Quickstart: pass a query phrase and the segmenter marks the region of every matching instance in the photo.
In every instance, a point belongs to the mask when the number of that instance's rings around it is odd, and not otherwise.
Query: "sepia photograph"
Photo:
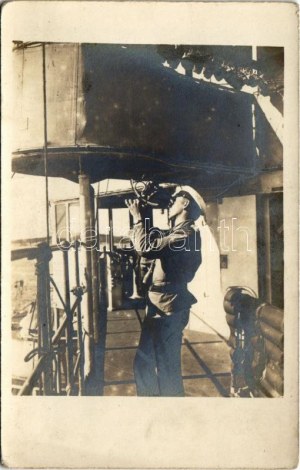
[[[283,339],[284,332],[283,263],[284,236],[283,223],[283,159],[284,49],[279,47],[175,45],[142,45],[15,42],[11,45],[14,64],[15,125],[12,164],[13,213],[12,268],[12,330],[15,358],[12,382],[13,393],[24,395],[110,395],[133,396],[280,397],[284,394]]]
[[[291,4],[247,3],[153,2],[21,2],[10,3],[4,8],[2,58],[3,115],[2,120],[2,340],[3,446],[2,463],[11,468],[293,468],[298,455],[297,388],[298,249],[297,72],[297,8]],[[284,24],[291,25],[285,36],[281,34]]]

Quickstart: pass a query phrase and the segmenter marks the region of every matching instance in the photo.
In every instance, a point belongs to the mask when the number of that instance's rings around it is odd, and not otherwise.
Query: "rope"
[[[48,163],[47,132],[47,111],[46,80],[46,74],[45,45],[43,42],[42,47],[42,56],[43,62],[42,66],[43,72],[43,94],[44,116],[44,161],[45,183],[46,205],[46,220],[47,240],[48,246],[50,238],[49,231],[49,202],[48,179]]]
[[[221,192],[219,193],[215,196],[214,196],[216,199],[223,195],[224,194],[232,187],[237,184],[242,182],[243,179],[240,177],[239,177],[231,183],[229,185],[225,186],[225,189]]]

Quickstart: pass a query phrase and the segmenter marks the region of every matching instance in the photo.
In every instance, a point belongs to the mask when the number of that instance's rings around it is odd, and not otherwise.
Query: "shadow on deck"
[[[228,344],[207,325],[203,323],[202,332],[185,329],[183,338],[182,355],[182,371],[185,393],[189,397],[228,397],[230,392],[230,373],[231,363]],[[144,316],[144,310],[119,310],[108,313],[104,375],[104,396],[136,396],[136,390],[133,373],[133,361],[138,344],[141,328],[141,322]]]

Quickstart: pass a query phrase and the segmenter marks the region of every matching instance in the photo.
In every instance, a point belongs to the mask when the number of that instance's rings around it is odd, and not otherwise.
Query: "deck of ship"
[[[198,318],[200,325],[199,331],[185,329],[182,342],[182,373],[186,397],[228,397],[230,393],[231,361],[229,353],[230,349],[225,339],[204,321]],[[135,303],[130,302],[129,309],[116,310],[107,312],[107,329],[105,341],[104,360],[104,377],[103,396],[136,396],[136,390],[133,372],[133,362],[141,331],[141,326],[145,313],[144,309],[134,307]],[[31,341],[22,338],[18,335],[19,331],[13,331],[13,362],[14,366],[13,377],[13,393],[17,394],[25,381],[32,371],[32,361],[24,362],[24,358],[34,346]],[[103,351],[101,355],[103,361]]]
[[[217,334],[213,329],[203,322],[200,332],[187,329],[184,331],[182,347],[182,374],[186,397],[228,397],[230,392],[230,370],[231,364],[229,352],[229,347],[222,337]],[[136,390],[133,373],[133,361],[139,339],[144,311],[140,310],[116,310],[108,313],[105,355],[104,380],[104,396],[136,396]]]

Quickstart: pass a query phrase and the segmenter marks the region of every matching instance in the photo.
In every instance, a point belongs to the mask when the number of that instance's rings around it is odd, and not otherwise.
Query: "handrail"
[[[79,395],[83,395],[85,391],[85,357],[86,351],[84,338],[85,330],[81,316],[81,303],[83,295],[88,292],[88,288],[80,283],[79,251],[82,241],[75,240],[71,243],[67,242],[56,246],[50,246],[44,242],[34,247],[11,251],[13,259],[20,259],[26,257],[30,259],[36,258],[37,292],[36,310],[37,308],[38,342],[37,347],[29,353],[24,360],[29,360],[38,354],[38,361],[30,375],[26,380],[18,395],[30,395],[37,380],[40,380],[40,390],[45,395],[60,393],[62,380],[65,382],[67,394],[73,395],[78,388]],[[49,265],[52,258],[52,252],[62,250],[64,273],[64,293],[61,292],[49,271]],[[51,284],[61,303],[64,314],[57,324],[56,331],[52,331],[52,314],[50,292]],[[69,249],[73,247],[75,258],[76,287],[70,289],[69,272]],[[73,328],[74,314],[77,309],[77,353],[74,349],[74,341],[75,337]],[[63,348],[56,346],[65,331]],[[76,298],[72,307],[70,300],[71,291]],[[55,315],[60,315],[57,310]]]
[[[80,305],[85,289],[78,284],[72,291],[76,298],[72,308],[70,302],[69,270],[68,255],[69,244],[63,247],[64,272],[65,276],[65,294],[63,299],[55,282],[50,275],[49,270],[49,263],[52,257],[52,253],[51,249],[47,243],[41,243],[35,249],[23,250],[21,254],[25,254],[36,257],[37,294],[38,336],[38,347],[28,355],[28,361],[37,353],[39,357],[38,363],[24,384],[19,394],[22,395],[31,393],[33,386],[38,378],[42,377],[43,389],[44,395],[51,395],[55,389],[53,378],[53,359],[60,361],[60,352],[53,348],[59,341],[64,331],[66,330],[66,344],[67,388],[71,395],[74,389],[73,362],[73,316],[76,309],[79,309],[77,319],[78,327],[80,324]],[[51,324],[50,283],[53,285],[62,303],[65,313],[61,324],[53,335]],[[80,353],[83,353],[81,341],[78,345]],[[75,252],[77,255],[78,249],[78,244],[74,243]],[[82,333],[78,330],[78,337]],[[76,277],[79,280],[79,271]],[[54,247],[57,251],[60,247]],[[77,271],[80,266],[76,266]]]
[[[38,250],[39,250],[41,245],[39,245],[34,247],[16,248],[12,250],[11,251],[11,261],[14,261],[25,258],[29,259],[33,259],[37,258]],[[62,249],[57,245],[50,245],[49,247],[52,253],[53,252],[58,251]]]

